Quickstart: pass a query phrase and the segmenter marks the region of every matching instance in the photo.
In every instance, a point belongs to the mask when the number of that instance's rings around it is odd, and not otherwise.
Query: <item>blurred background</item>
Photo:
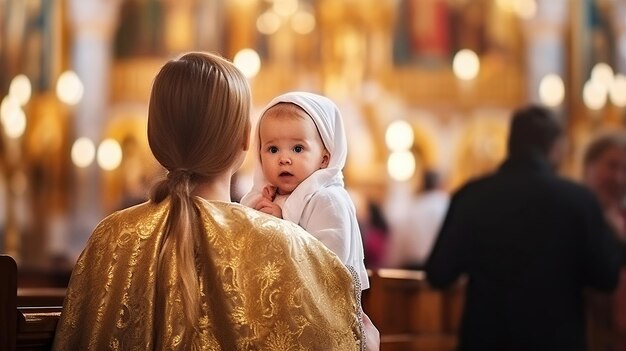
[[[358,209],[365,240],[379,236],[382,243],[421,224],[406,224],[414,199],[431,183],[444,197],[468,180],[494,170],[504,157],[510,111],[523,104],[540,103],[554,109],[566,125],[569,143],[568,158],[560,171],[573,179],[579,179],[581,153],[591,137],[605,130],[623,130],[626,96],[626,0],[46,0],[0,0],[0,120],[0,252],[12,254],[23,268],[71,267],[98,221],[111,212],[144,201],[151,183],[163,174],[146,145],[147,104],[153,77],[163,63],[185,51],[212,51],[232,60],[249,78],[253,95],[253,120],[272,97],[288,90],[305,90],[325,94],[339,105],[347,127],[349,152],[345,183]],[[368,244],[370,267],[403,266],[397,248],[376,242]],[[236,179],[232,194],[235,200],[251,186],[252,163],[248,159]],[[384,234],[366,234],[377,225]],[[422,246],[426,256],[429,243]]]

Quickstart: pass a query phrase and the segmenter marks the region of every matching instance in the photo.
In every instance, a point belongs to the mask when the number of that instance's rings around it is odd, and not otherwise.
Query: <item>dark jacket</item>
[[[494,174],[467,184],[454,195],[441,231],[425,268],[429,282],[435,287],[444,288],[466,273],[468,279],[464,313],[462,321],[459,350],[502,351],[512,350],[527,351],[541,350],[562,351],[585,350],[583,288],[588,286],[603,290],[613,290],[617,283],[620,255],[617,243],[607,225],[595,196],[584,187],[556,176],[544,158],[525,156],[508,159]]]

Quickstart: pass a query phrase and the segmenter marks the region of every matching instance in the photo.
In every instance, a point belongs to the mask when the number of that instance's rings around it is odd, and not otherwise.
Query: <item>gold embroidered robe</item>
[[[112,214],[97,226],[74,269],[55,339],[53,350],[327,350],[353,350],[361,348],[362,330],[359,293],[352,276],[339,259],[314,238],[296,225],[261,213],[238,204],[193,198],[199,210],[204,234],[199,243],[196,262],[201,293],[201,314],[197,330],[185,330],[180,292],[174,278],[177,273],[175,256],[170,252],[163,256],[168,268],[167,276],[157,276],[157,264],[169,203],[167,199],[159,204],[146,203]],[[156,279],[167,279],[168,285],[165,306],[157,306]],[[155,326],[155,311],[164,311],[163,325]]]

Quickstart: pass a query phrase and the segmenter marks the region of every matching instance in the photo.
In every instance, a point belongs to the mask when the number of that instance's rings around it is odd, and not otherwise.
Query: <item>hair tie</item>
[[[169,183],[171,188],[175,187],[185,181],[189,182],[189,181],[194,173],[194,172],[188,169],[184,168],[177,168],[179,169],[175,169],[168,172],[167,177]]]

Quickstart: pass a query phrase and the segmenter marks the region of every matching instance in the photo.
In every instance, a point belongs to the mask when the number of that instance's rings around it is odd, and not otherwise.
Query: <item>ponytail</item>
[[[184,314],[189,327],[195,328],[199,314],[200,296],[198,278],[195,261],[196,244],[198,233],[198,216],[191,195],[194,186],[192,172],[179,168],[168,173],[167,179],[163,180],[155,187],[151,197],[152,201],[158,203],[162,201],[169,195],[170,199],[170,211],[166,221],[163,242],[159,253],[158,274],[161,278],[157,279],[157,291],[159,295],[166,296],[167,280],[162,278],[167,276],[167,267],[162,258],[165,253],[174,252],[179,274],[175,274],[179,285]],[[164,316],[158,313],[156,319]]]

